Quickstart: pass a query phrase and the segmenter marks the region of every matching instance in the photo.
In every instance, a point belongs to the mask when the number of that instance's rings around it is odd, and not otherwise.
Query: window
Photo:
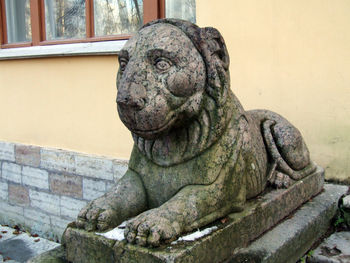
[[[98,41],[105,40],[128,39],[131,33],[136,31],[141,25],[154,19],[165,17],[165,0],[59,0],[0,0],[0,40],[1,48],[24,47],[26,46]]]
[[[36,46],[56,44],[87,42],[92,42],[106,40],[128,39],[131,33],[135,32],[143,24],[155,19],[164,17],[179,18],[195,22],[195,0],[0,0],[0,48],[6,48]]]
[[[193,23],[196,23],[196,18],[195,13],[196,15],[196,9],[195,0],[166,0],[165,7],[165,11],[166,17],[171,18],[177,18],[187,20]]]

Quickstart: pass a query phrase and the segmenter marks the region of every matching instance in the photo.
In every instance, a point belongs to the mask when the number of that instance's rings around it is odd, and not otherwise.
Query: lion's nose
[[[146,98],[147,94],[146,93],[146,89],[141,85],[135,83],[131,83],[127,88],[118,90],[117,101],[118,105],[126,107],[131,107],[137,110],[140,110],[144,108],[146,102]]]

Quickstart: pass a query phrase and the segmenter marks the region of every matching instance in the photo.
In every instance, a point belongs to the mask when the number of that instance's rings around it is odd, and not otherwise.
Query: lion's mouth
[[[145,130],[139,129],[130,128],[131,131],[136,134],[142,137],[144,136],[147,137],[152,135],[161,133],[163,132],[173,125],[177,118],[175,113],[172,113],[170,117],[167,118],[165,118],[169,120],[165,122],[166,123],[157,128]]]

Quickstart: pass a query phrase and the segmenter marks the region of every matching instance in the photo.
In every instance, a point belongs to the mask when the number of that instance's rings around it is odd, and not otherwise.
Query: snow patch
[[[98,233],[96,232],[97,235],[100,235],[105,237],[109,239],[120,241],[124,240],[124,233],[126,222],[124,221],[117,227],[107,232],[103,233]]]
[[[194,241],[209,234],[214,231],[218,229],[218,227],[217,226],[213,226],[202,230],[201,231],[199,230],[190,234],[181,237],[171,243],[173,245],[183,241],[187,242]],[[117,227],[107,232],[103,233],[98,233],[96,232],[97,235],[103,236],[106,238],[114,240],[121,241],[125,239],[124,234],[125,226],[125,222],[123,222]]]
[[[193,241],[209,234],[214,231],[218,229],[218,227],[217,226],[213,226],[205,229],[201,231],[199,230],[193,233],[183,236],[179,238],[175,241],[174,241],[170,244],[177,244],[178,242],[185,241]]]

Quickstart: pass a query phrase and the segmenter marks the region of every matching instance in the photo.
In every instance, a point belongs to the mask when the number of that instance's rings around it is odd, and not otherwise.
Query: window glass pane
[[[166,0],[166,17],[169,18],[177,18],[187,20],[196,23],[196,9],[195,0]]]
[[[129,33],[137,31],[139,27],[141,27],[143,23],[143,0],[94,0],[94,14],[95,36],[113,35],[120,34]]]
[[[74,38],[86,38],[86,23],[85,4],[85,0],[45,0],[45,13],[46,35],[47,40],[67,39]]]
[[[31,35],[31,31],[30,8],[30,0],[5,0],[6,19],[7,29],[7,35],[8,43],[25,42],[31,41],[32,36]]]

